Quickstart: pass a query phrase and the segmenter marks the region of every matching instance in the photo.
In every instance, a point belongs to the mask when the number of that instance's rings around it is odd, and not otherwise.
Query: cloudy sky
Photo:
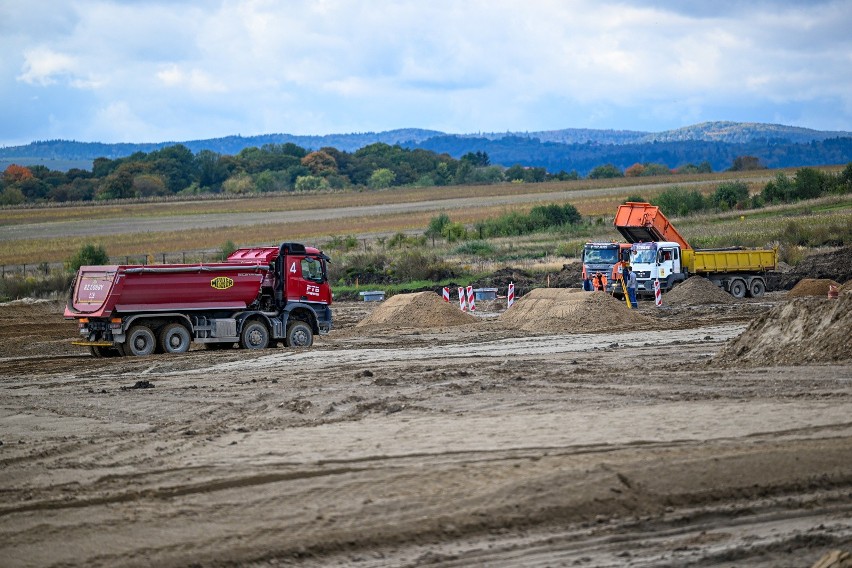
[[[623,0],[29,0],[0,0],[0,146],[55,138],[107,142],[160,142],[270,133],[317,134],[375,131],[414,127],[455,133],[550,130],[572,127],[658,131],[713,120],[781,123],[823,130],[852,130],[852,1]]]

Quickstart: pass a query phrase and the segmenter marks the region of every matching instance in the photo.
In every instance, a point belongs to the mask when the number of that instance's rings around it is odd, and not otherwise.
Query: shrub
[[[662,192],[651,202],[658,206],[668,215],[674,215],[683,216],[695,212],[703,210],[705,206],[704,196],[697,190],[688,190],[678,187],[673,187]]]
[[[737,181],[732,182],[727,182],[720,184],[710,199],[713,205],[718,208],[724,210],[730,209],[747,204],[749,197],[748,186],[745,182]]]
[[[231,241],[229,240],[221,244],[220,246],[218,254],[219,259],[224,261],[227,257],[239,248]]]
[[[391,270],[395,279],[399,281],[414,281],[423,280],[438,281],[456,276],[454,270],[445,262],[434,255],[415,250],[416,251],[407,251],[397,256],[391,265]]]
[[[343,236],[335,235],[331,239],[326,245],[328,248],[346,252],[353,250],[358,247],[359,243],[358,239],[352,235]]]
[[[414,247],[425,246],[426,242],[426,236],[409,236],[402,232],[398,232],[388,239],[386,244],[388,248],[410,248]]]
[[[453,243],[459,241],[468,239],[468,233],[466,228],[463,224],[456,222],[452,222],[445,226],[441,234],[446,238],[449,243]]]
[[[109,257],[106,251],[101,245],[85,244],[67,261],[67,265],[70,272],[76,272],[81,266],[96,265],[102,265],[109,264]]]
[[[454,252],[461,255],[487,256],[493,254],[495,251],[494,247],[486,241],[480,240],[472,240],[456,248]]]
[[[331,263],[329,267],[329,277],[331,281],[352,285],[356,280],[361,284],[371,284],[384,283],[389,280],[389,262],[388,257],[381,253],[361,253],[351,255],[337,262]]]

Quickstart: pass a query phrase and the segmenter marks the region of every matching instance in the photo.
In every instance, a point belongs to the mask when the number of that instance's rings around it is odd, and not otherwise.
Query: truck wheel
[[[732,296],[738,299],[741,299],[745,297],[747,289],[745,282],[741,279],[735,279],[731,281],[729,290]]]
[[[185,326],[179,323],[172,323],[165,326],[160,333],[160,345],[164,353],[183,353],[189,350],[191,342],[191,337],[190,333]]]
[[[763,296],[765,292],[766,288],[765,282],[761,278],[757,278],[752,281],[750,287],[750,295],[755,298],[759,298]]]
[[[253,321],[246,324],[241,335],[240,346],[246,349],[262,349],[266,348],[269,342],[269,332],[265,325],[258,321]]]
[[[128,332],[125,348],[125,352],[129,355],[140,356],[146,356],[153,353],[157,344],[155,336],[152,330],[146,326],[142,325],[138,325],[131,328]]]
[[[311,327],[306,323],[302,321],[294,321],[289,324],[287,329],[286,344],[287,347],[311,347],[313,340],[313,333]]]

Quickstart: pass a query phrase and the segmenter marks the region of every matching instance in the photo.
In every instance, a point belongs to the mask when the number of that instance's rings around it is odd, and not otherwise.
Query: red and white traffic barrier
[[[459,306],[461,310],[462,311],[466,311],[465,289],[463,287],[458,287]]]
[[[662,301],[660,285],[659,280],[655,280],[654,285],[655,305],[658,307],[662,306]]]
[[[450,302],[450,294],[449,287],[444,287],[443,290],[443,300],[446,302]]]
[[[515,300],[515,290],[514,283],[510,283],[508,288],[507,303],[507,308],[511,307],[513,304]]]
[[[473,289],[473,286],[467,286],[467,301],[469,308],[471,312],[476,310],[475,301],[475,297]]]

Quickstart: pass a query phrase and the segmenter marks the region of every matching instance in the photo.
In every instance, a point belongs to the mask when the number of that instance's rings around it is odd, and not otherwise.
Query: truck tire
[[[243,328],[240,341],[240,346],[246,349],[263,349],[267,347],[270,338],[268,329],[264,324],[258,321],[249,321]]]
[[[179,323],[173,323],[165,325],[160,333],[160,345],[163,352],[168,353],[183,353],[189,350],[191,342],[191,335],[188,329],[183,325]]]
[[[115,357],[123,355],[119,347],[111,347],[93,346],[89,348],[92,356],[100,358],[103,357]]]
[[[751,283],[749,290],[751,297],[758,298],[762,297],[764,294],[766,289],[766,285],[762,278],[754,278]]]
[[[744,298],[748,289],[744,280],[738,278],[734,279],[730,282],[729,289],[731,295],[738,299]]]
[[[289,323],[288,325],[286,337],[286,347],[311,347],[313,340],[313,332],[309,324],[299,320]]]
[[[128,332],[124,350],[126,354],[136,356],[146,356],[152,354],[155,350],[157,346],[156,338],[154,333],[149,327],[142,325],[138,325],[131,328]]]

